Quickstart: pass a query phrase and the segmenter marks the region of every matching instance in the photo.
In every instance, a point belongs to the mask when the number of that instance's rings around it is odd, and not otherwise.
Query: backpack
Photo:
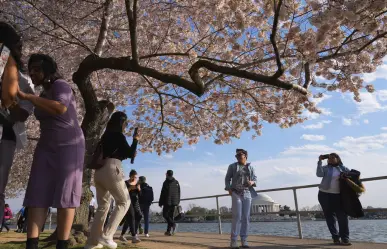
[[[87,165],[88,170],[89,169],[92,169],[97,170],[103,167],[105,161],[103,155],[103,146],[102,141],[103,140],[99,141],[93,154],[92,157],[91,163]]]
[[[141,188],[140,203],[141,204],[150,204],[152,203],[154,199],[153,188],[151,186],[147,185],[143,188]]]

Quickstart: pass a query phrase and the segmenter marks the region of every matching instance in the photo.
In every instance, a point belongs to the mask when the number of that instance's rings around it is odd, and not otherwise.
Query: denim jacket
[[[331,184],[333,172],[333,166],[328,165],[324,166],[322,166],[322,161],[319,161],[318,160],[316,173],[317,177],[321,177],[323,178],[319,186],[320,189],[327,190],[329,189]],[[338,168],[340,172],[349,172],[350,170],[344,166],[343,165],[339,165]]]
[[[236,187],[237,180],[236,177],[237,177],[238,163],[234,163],[230,165],[229,166],[226,174],[225,181],[225,190],[231,190]],[[254,181],[256,184],[257,179],[254,168],[249,164],[247,164],[250,174],[250,181]],[[252,198],[254,198],[258,195],[252,186],[249,189]]]

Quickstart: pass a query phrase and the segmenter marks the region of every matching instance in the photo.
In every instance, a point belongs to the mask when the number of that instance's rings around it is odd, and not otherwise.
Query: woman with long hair
[[[130,147],[123,132],[127,125],[127,115],[123,112],[118,111],[113,113],[107,125],[106,130],[101,139],[104,162],[103,168],[95,170],[94,179],[96,189],[97,203],[98,206],[90,232],[90,235],[86,244],[85,248],[88,249],[102,248],[104,246],[113,249],[117,247],[117,243],[113,242],[113,237],[121,220],[122,220],[130,206],[130,201],[126,185],[125,186],[124,175],[122,165],[122,161],[135,156],[134,143]],[[109,208],[112,197],[115,201],[115,206],[108,223],[104,230],[103,227]],[[138,134],[133,138],[138,141]]]
[[[316,173],[317,177],[323,177],[319,188],[318,199],[323,211],[330,234],[331,233],[334,244],[346,245],[350,245],[349,236],[348,217],[341,204],[340,189],[340,177],[341,173],[346,173],[350,170],[344,166],[341,159],[338,154],[334,153],[327,155],[320,155],[318,161]],[[326,167],[322,165],[322,161],[328,159]],[[336,217],[339,225],[339,232],[337,231],[336,224]]]
[[[130,228],[130,232],[132,236],[132,243],[137,243],[141,241],[137,235],[137,231],[141,220],[143,215],[141,210],[139,201],[139,197],[141,190],[140,186],[138,182],[138,175],[135,170],[131,170],[129,174],[129,180],[125,181],[125,183],[128,189],[131,202],[129,209],[126,214],[123,221],[123,228],[121,233],[120,240],[127,242],[127,239],[125,238],[125,234],[128,228]]]
[[[0,135],[0,210],[4,210],[5,200],[5,191],[8,180],[10,170],[13,162],[15,151],[24,148],[27,144],[26,128],[24,123],[33,111],[33,105],[29,101],[17,99],[17,89],[19,88],[28,93],[33,94],[33,87],[28,76],[24,75],[24,66],[22,62],[22,41],[20,36],[12,26],[4,22],[0,22],[0,93],[1,97],[0,120],[0,126],[1,130]],[[3,218],[3,212],[0,212],[0,222]]]
[[[85,148],[85,139],[77,118],[76,102],[72,87],[59,75],[57,64],[50,56],[42,54],[33,54],[28,61],[28,70],[34,86],[42,86],[43,90],[40,96],[25,93],[19,89],[18,94],[19,98],[30,101],[35,107],[35,116],[40,122],[40,136],[35,150],[28,184],[23,205],[29,208],[26,249],[38,249],[38,240],[42,226],[44,225],[49,207],[57,208],[57,249],[67,249],[69,237],[75,213],[75,208],[80,206]]]

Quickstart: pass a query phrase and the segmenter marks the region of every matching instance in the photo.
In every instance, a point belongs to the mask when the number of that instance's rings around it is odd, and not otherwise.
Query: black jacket
[[[181,194],[179,182],[173,177],[169,179],[168,178],[164,181],[160,196],[159,202],[159,206],[175,206],[179,205],[180,201]]]
[[[140,205],[146,205],[150,206],[152,203],[154,199],[154,197],[153,188],[146,183],[142,183],[140,186],[141,190],[139,198]]]
[[[340,193],[341,203],[342,207],[347,215],[354,218],[359,218],[364,216],[364,212],[362,206],[362,205],[359,199],[359,194],[355,192],[355,190],[347,183],[345,179],[341,178],[340,181]],[[359,172],[355,170],[351,170],[346,177],[350,179],[359,186],[361,183],[359,179],[360,173],[361,172]]]

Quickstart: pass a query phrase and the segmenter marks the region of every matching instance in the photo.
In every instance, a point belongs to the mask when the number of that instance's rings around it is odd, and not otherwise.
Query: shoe
[[[242,246],[240,247],[245,248],[250,248],[248,244],[247,240],[242,240],[241,244],[242,242]]]
[[[107,239],[103,238],[100,238],[99,240],[99,244],[103,244],[102,245],[107,247],[111,249],[116,249],[117,247],[117,243],[112,240]]]
[[[97,244],[99,245],[86,245],[85,244],[84,249],[102,249],[103,247],[103,245],[101,244]]]
[[[239,248],[238,244],[236,240],[232,240],[230,244],[230,248],[233,249],[239,249]]]
[[[347,246],[348,246],[352,245],[349,240],[342,240],[342,241],[340,245]]]
[[[166,236],[172,236],[171,232],[168,231],[163,234]]]
[[[145,237],[149,238],[150,237],[149,234],[145,234]]]
[[[341,241],[338,237],[337,239],[333,239],[333,243],[336,245],[340,245],[341,243]]]
[[[179,226],[175,223],[172,228],[172,230],[171,234],[173,235],[177,232],[177,228]]]
[[[138,238],[137,234],[136,236],[133,236],[132,239],[132,243],[138,243],[142,241]]]
[[[120,240],[124,242],[128,242],[124,235],[122,235],[119,237],[119,241]]]

